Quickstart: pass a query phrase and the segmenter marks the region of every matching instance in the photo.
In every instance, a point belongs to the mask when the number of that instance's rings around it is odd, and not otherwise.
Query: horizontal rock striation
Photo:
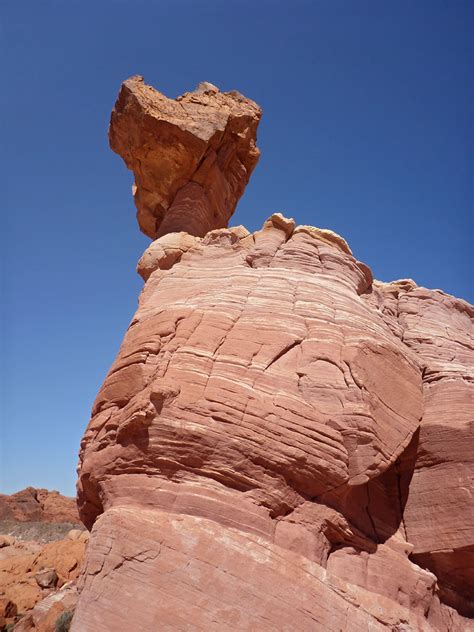
[[[405,522],[408,540],[414,545],[412,560],[436,573],[443,599],[466,615],[474,616],[474,505],[473,490],[474,454],[472,448],[474,444],[474,331],[473,326],[474,308],[466,302],[436,290],[432,291],[420,288],[412,280],[387,284],[378,283],[373,292],[379,308],[392,324],[405,345],[415,352],[422,366],[424,402],[416,463],[405,513]]]
[[[470,305],[439,292],[417,287],[411,280],[385,284],[374,281],[369,268],[355,258],[345,240],[329,230],[299,225],[277,213],[272,216],[253,234],[243,227],[210,226],[193,214],[200,205],[191,205],[186,212],[191,230],[180,222],[168,231],[165,218],[137,267],[145,282],[137,310],[117,356],[94,403],[92,417],[81,444],[78,495],[81,519],[92,532],[72,632],[128,630],[131,621],[135,630],[383,630],[462,631],[470,629],[472,570],[472,461],[467,441],[471,391],[473,315]]]

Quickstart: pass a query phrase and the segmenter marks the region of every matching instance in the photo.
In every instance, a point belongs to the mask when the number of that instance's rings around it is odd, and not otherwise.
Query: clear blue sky
[[[377,279],[386,280],[407,277],[473,301],[472,270],[473,82],[474,3],[470,0],[370,0],[271,0],[113,0],[10,0],[0,0],[2,85],[0,93],[4,214],[2,222],[2,383],[0,491],[10,493],[27,485],[42,486],[73,494],[79,441],[86,426],[92,401],[115,355],[136,306],[141,283],[133,268],[149,240],[138,232],[131,192],[132,175],[107,145],[108,118],[122,80],[135,73],[173,98],[205,79],[225,90],[235,88],[257,101],[265,111],[258,135],[262,157],[233,220],[255,230],[273,211],[282,211],[301,223],[330,228],[345,236],[357,257],[370,265]]]

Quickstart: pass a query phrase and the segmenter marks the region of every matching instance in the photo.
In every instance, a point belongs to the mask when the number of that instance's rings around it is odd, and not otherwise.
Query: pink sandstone
[[[81,444],[78,497],[81,518],[92,531],[72,631],[151,630],[383,630],[462,631],[470,629],[473,554],[472,461],[468,435],[473,366],[473,308],[464,302],[405,280],[384,285],[373,280],[369,267],[355,259],[344,239],[328,230],[300,225],[276,213],[257,232],[225,227],[256,161],[255,133],[260,111],[251,101],[207,87],[182,99],[196,104],[177,113],[177,105],[136,79],[125,82],[112,117],[110,142],[136,174],[139,224],[154,240],[137,266],[145,282],[138,308],[93,407],[92,417]],[[233,121],[233,98],[246,110],[242,145],[230,144],[247,171],[215,217],[213,206],[190,198],[176,210],[176,191],[191,181],[194,167],[170,158],[176,144],[180,156],[195,156],[196,135],[213,138],[220,115]],[[205,187],[221,186],[221,177],[211,170]],[[151,164],[136,171],[137,150]]]

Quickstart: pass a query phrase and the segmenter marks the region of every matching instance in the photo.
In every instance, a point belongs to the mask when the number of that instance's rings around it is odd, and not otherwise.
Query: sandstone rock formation
[[[420,565],[431,569],[438,577],[440,593],[445,601],[465,614],[474,615],[474,500],[473,495],[474,447],[474,333],[473,328],[474,308],[466,302],[440,292],[419,288],[412,280],[388,284],[377,284],[374,293],[378,307],[391,320],[394,331],[408,347],[415,352],[421,364],[424,387],[424,411],[420,426],[418,453],[404,518],[407,537],[414,546],[412,559]]]
[[[124,82],[112,114],[109,133],[111,148],[122,157],[135,176],[134,195],[140,229],[152,239],[168,233],[184,230],[193,235],[204,236],[209,230],[226,226],[259,158],[259,152],[255,144],[257,127],[262,113],[257,105],[237,92],[222,93],[213,85],[205,82],[199,85],[198,89],[172,100],[145,84],[142,77],[136,76]]]
[[[11,520],[18,522],[25,522],[32,521],[52,523],[67,523],[76,524],[80,522],[76,503],[74,498],[65,497],[56,491],[49,491],[45,489],[36,489],[31,486],[12,495],[6,495],[0,494],[0,521]]]
[[[116,359],[94,403],[91,420],[81,445],[78,491],[81,518],[92,532],[72,632],[148,630],[457,631],[473,629],[468,617],[472,615],[472,458],[467,441],[473,358],[473,309],[464,302],[405,280],[384,285],[373,280],[370,269],[353,256],[346,241],[331,231],[302,225],[275,213],[252,235],[243,227],[224,228],[238,197],[230,197],[215,226],[196,201],[174,210],[174,192],[190,181],[188,166],[170,169],[170,144],[178,143],[181,156],[194,152],[194,135],[176,138],[176,128],[195,129],[195,108],[184,109],[178,126],[175,106],[134,78],[123,86],[111,123],[111,146],[122,138],[120,151],[129,165],[146,135],[151,167],[138,185],[139,223],[155,239],[140,260],[138,270],[145,281],[138,308]],[[228,98],[210,87],[202,94],[223,111]],[[201,109],[199,126],[214,130],[215,108]],[[215,172],[209,172],[208,189],[221,181]],[[150,201],[141,208],[143,185]],[[245,147],[254,156],[254,142]]]

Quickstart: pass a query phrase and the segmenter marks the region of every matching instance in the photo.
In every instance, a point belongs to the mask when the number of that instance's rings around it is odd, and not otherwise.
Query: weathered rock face
[[[24,522],[32,521],[54,523],[67,523],[75,524],[79,522],[79,517],[76,502],[74,498],[65,497],[56,491],[49,491],[45,489],[36,489],[31,486],[12,495],[6,495],[0,494],[0,521],[9,520]]]
[[[474,331],[473,326],[474,308],[465,302],[437,291],[431,291],[417,287],[414,282],[406,281],[389,284],[377,284],[373,292],[379,309],[390,319],[394,330],[408,347],[415,351],[421,363],[423,375],[424,409],[420,430],[417,458],[404,518],[408,539],[415,547],[411,558],[422,566],[431,569],[438,577],[441,595],[445,601],[465,614],[474,616],[474,501],[473,496],[474,446]]]
[[[119,353],[94,403],[92,418],[81,445],[78,492],[81,519],[92,531],[80,598],[72,626],[73,632],[120,630],[178,630],[467,630],[471,608],[466,582],[472,581],[465,555],[472,546],[472,507],[467,504],[471,467],[465,443],[469,365],[472,371],[472,312],[467,304],[408,282],[374,283],[369,268],[354,258],[345,240],[330,231],[298,225],[276,213],[253,235],[242,227],[197,230],[191,206],[187,212],[193,231],[181,224],[152,243],[137,266],[146,284]],[[462,479],[462,490],[450,491]]]
[[[124,82],[112,114],[109,133],[111,148],[122,156],[127,166],[135,175],[134,195],[140,229],[151,238],[184,230],[193,235],[204,236],[209,230],[226,226],[259,158],[259,152],[256,146],[256,131],[261,115],[261,109],[253,102],[236,92],[223,93],[210,83],[201,83],[195,92],[186,93],[173,101],[144,83],[143,78],[136,76]]]

